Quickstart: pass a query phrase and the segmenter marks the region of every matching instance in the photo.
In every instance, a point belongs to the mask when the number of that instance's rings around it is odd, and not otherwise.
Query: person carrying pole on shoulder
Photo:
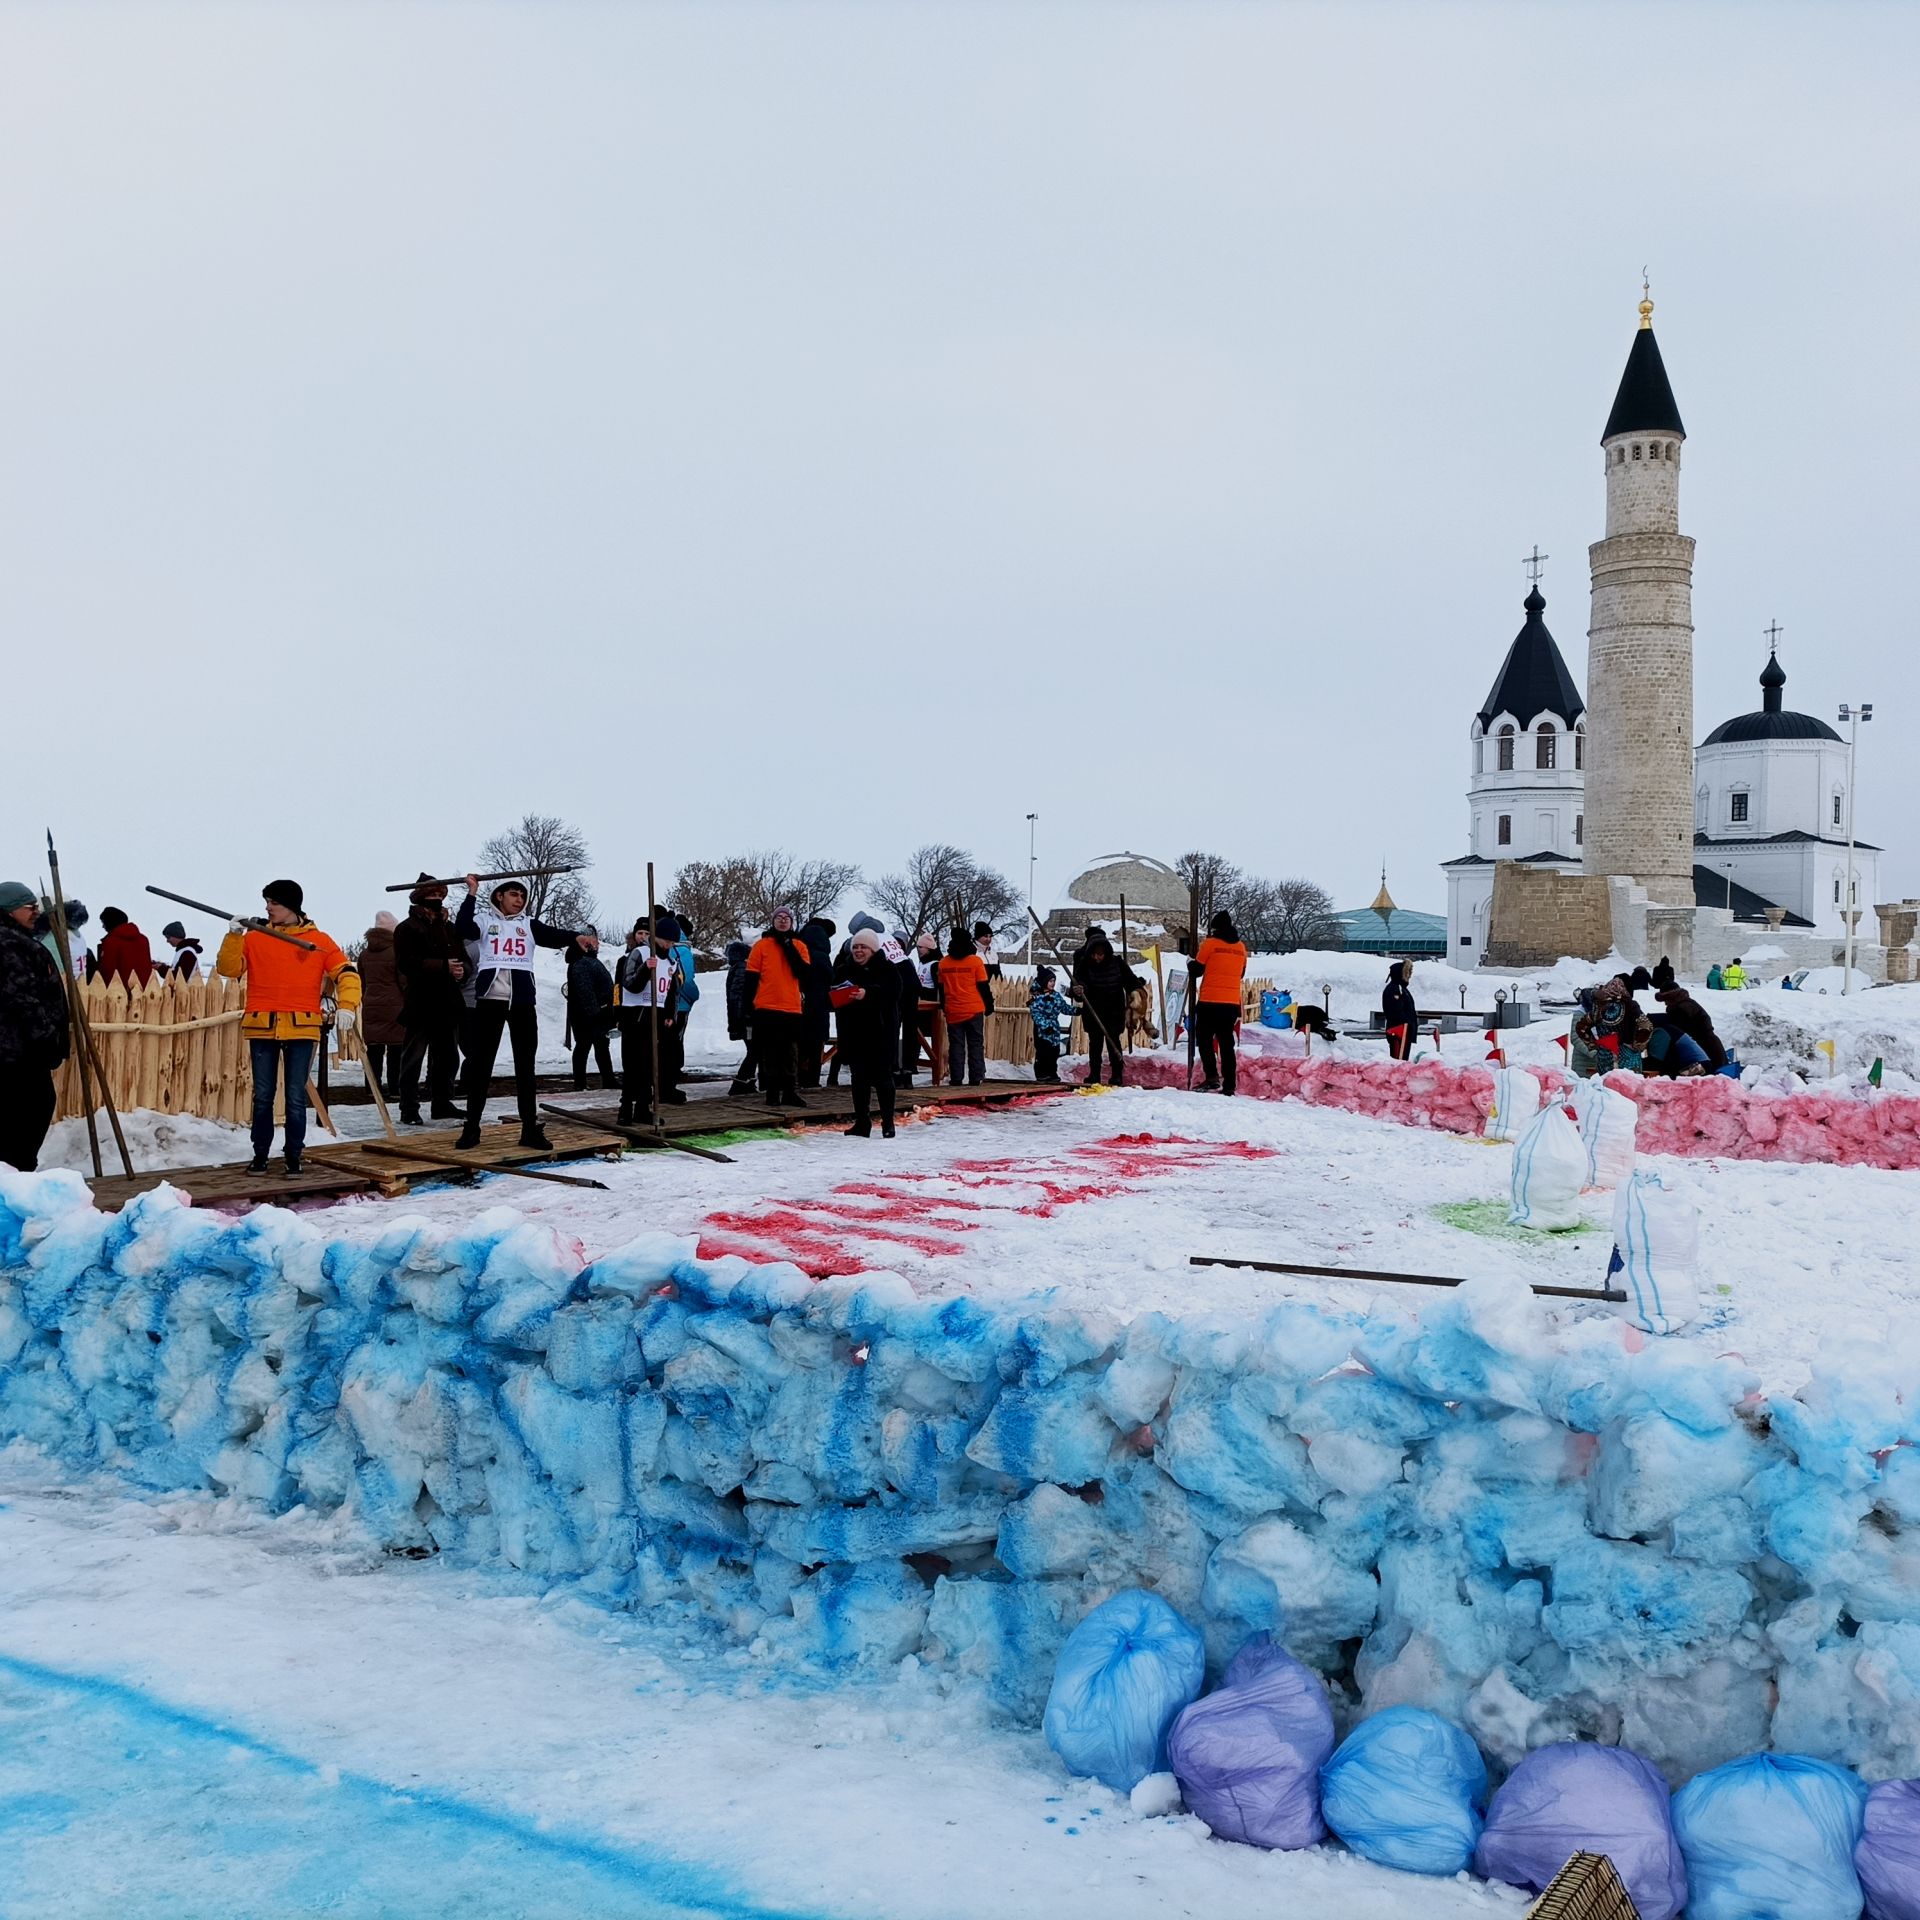
[[[1242,1010],[1242,994],[1248,954],[1229,912],[1216,912],[1193,960],[1200,978],[1195,1008],[1196,1035],[1203,1068],[1203,1090],[1234,1096],[1237,1085],[1237,1058],[1235,1036]]]
[[[59,964],[33,932],[40,902],[24,882],[0,882],[0,1161],[22,1172],[36,1171],[39,1152],[54,1118],[57,1096],[54,1075],[67,1058],[71,1042],[69,1003]]]
[[[466,1118],[455,1148],[469,1151],[481,1145],[481,1123],[502,1033],[510,1035],[523,1148],[546,1150],[551,1144],[539,1123],[536,1073],[538,1034],[534,960],[536,948],[565,949],[578,937],[575,929],[559,929],[527,913],[528,891],[524,881],[502,880],[491,889],[486,907],[479,906],[479,877],[470,873],[454,926],[463,940],[478,940],[472,1055],[468,1065]]]
[[[300,1173],[308,1113],[307,1086],[324,1026],[323,997],[330,992],[336,1004],[335,1028],[343,1038],[353,1032],[361,999],[361,981],[356,967],[339,945],[305,916],[303,890],[294,880],[275,879],[262,888],[266,922],[307,946],[299,946],[233,919],[217,953],[216,973],[230,979],[246,978],[246,998],[241,1027],[249,1047],[253,1089],[250,1173],[265,1174],[273,1141],[275,1092],[284,1073],[284,1171],[289,1178]]]

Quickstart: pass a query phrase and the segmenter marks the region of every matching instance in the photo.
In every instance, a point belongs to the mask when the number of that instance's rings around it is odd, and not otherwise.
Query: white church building
[[[1775,653],[1760,676],[1761,707],[1723,722],[1695,749],[1694,897],[1701,908],[1724,908],[1763,936],[1770,907],[1784,908],[1783,927],[1843,939],[1846,903],[1863,909],[1862,937],[1872,939],[1879,848],[1856,840],[1849,878],[1847,745],[1827,722],[1784,707],[1786,675]],[[1524,601],[1526,619],[1470,728],[1469,851],[1447,864],[1449,959],[1460,968],[1476,967],[1484,951],[1495,867],[1501,860],[1579,871],[1585,842],[1585,703],[1544,621],[1545,602],[1536,585]]]

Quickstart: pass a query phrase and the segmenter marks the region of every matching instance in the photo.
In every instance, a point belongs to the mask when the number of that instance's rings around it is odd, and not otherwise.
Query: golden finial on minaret
[[[1651,318],[1654,308],[1650,295],[1650,281],[1647,275],[1647,269],[1643,266],[1643,299],[1639,305],[1640,325],[1641,330],[1650,330],[1652,322]]]

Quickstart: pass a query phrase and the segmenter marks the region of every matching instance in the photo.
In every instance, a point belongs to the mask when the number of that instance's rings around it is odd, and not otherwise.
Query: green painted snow
[[[1510,1220],[1511,1203],[1505,1199],[1440,1203],[1430,1209],[1432,1215],[1446,1224],[1485,1237],[1519,1242],[1538,1241],[1542,1230],[1515,1225]],[[1598,1230],[1590,1223],[1583,1222],[1573,1228],[1552,1230],[1558,1238],[1592,1233]]]

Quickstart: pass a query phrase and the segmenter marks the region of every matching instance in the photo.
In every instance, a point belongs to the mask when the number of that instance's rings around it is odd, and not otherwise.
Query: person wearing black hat
[[[479,943],[472,1030],[473,1052],[468,1064],[466,1117],[456,1148],[469,1151],[481,1145],[481,1122],[502,1033],[510,1035],[523,1148],[545,1150],[552,1146],[538,1119],[537,1077],[538,1023],[533,960],[536,948],[566,949],[575,942],[579,930],[557,928],[527,912],[529,893],[524,881],[508,879],[492,887],[486,909],[478,904],[479,876],[470,873],[454,925],[459,937]]]
[[[67,1058],[70,1042],[68,1000],[58,964],[32,930],[41,904],[24,882],[0,882],[0,1161],[22,1172],[36,1171],[38,1154],[56,1111],[55,1073]]]
[[[199,940],[188,936],[181,921],[172,921],[162,928],[162,938],[173,950],[175,956],[169,971],[171,976],[190,981],[195,975],[203,948]]]
[[[240,1029],[248,1041],[253,1084],[251,1173],[265,1173],[273,1140],[275,1094],[284,1076],[285,1172],[290,1177],[300,1173],[308,1110],[307,1087],[316,1048],[324,1032],[323,998],[330,991],[335,999],[335,1030],[344,1038],[353,1032],[362,993],[358,971],[343,949],[304,914],[303,889],[293,880],[271,880],[262,890],[267,922],[293,936],[292,940],[273,937],[235,918],[221,944],[214,964],[221,977],[246,980],[246,1002]]]
[[[459,1035],[467,1009],[462,992],[468,969],[467,947],[444,906],[447,888],[423,872],[409,897],[409,911],[393,932],[393,960],[402,991],[401,1025],[407,1035],[398,1070],[400,1117],[405,1124],[421,1125],[420,1082],[423,1064],[427,1069],[431,1119],[461,1118],[461,1109],[454,1104],[454,1086],[459,1057]]]

